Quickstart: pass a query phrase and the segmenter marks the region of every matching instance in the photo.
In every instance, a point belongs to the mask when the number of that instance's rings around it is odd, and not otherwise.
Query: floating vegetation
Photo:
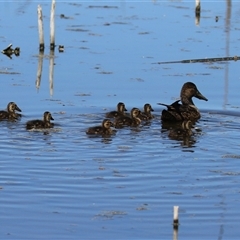
[[[222,158],[231,158],[240,159],[240,155],[228,154],[224,155],[223,154]]]
[[[123,211],[104,211],[94,216],[94,219],[98,218],[111,219],[116,216],[120,217],[126,215],[127,215],[127,213]]]

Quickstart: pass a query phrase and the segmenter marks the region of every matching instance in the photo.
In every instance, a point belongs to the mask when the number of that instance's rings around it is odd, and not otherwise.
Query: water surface
[[[12,59],[0,54],[1,92],[2,96],[1,109],[5,108],[8,102],[15,101],[24,113],[20,122],[1,122],[0,138],[1,146],[0,205],[1,239],[52,238],[95,239],[168,239],[173,237],[172,210],[174,205],[180,206],[180,224],[178,234],[179,239],[237,239],[239,235],[238,221],[239,211],[239,132],[239,84],[239,61],[183,64],[158,64],[159,62],[201,58],[236,56],[239,51],[239,7],[237,2],[226,1],[217,3],[202,0],[201,22],[196,26],[194,8],[196,3],[187,1],[103,2],[96,1],[72,3],[56,2],[56,44],[64,45],[65,53],[54,52],[54,57],[49,54],[49,20],[50,2],[28,2],[0,3],[1,50],[11,43],[22,48],[19,58],[13,55]],[[187,81],[193,81],[209,102],[194,100],[203,116],[195,125],[195,134],[186,141],[169,139],[167,130],[162,129],[160,117],[162,108],[156,102],[171,103],[179,97],[180,87]],[[125,102],[128,111],[133,107],[142,108],[148,101],[154,109],[155,118],[148,124],[135,128],[119,129],[114,137],[88,137],[85,132],[88,127],[100,124],[106,112],[115,109],[119,101]],[[25,131],[25,122],[31,119],[40,118],[45,110],[52,112],[56,128],[46,131]],[[37,19],[36,12],[38,3],[43,7],[46,48],[43,58],[39,57]],[[43,62],[41,81],[36,85],[38,65],[42,58]],[[53,60],[53,81],[49,81],[52,61]]]

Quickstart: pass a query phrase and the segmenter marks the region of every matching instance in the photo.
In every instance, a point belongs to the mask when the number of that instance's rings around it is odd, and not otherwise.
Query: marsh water
[[[144,1],[134,1],[104,2],[100,1],[56,2],[55,29],[55,41],[57,45],[64,45],[64,52],[49,52],[49,38],[50,1],[0,2],[0,50],[12,43],[14,48],[21,47],[20,56],[12,55],[11,59],[4,54],[0,54],[1,108],[5,109],[8,102],[15,101],[22,110],[23,117],[17,122],[0,122],[0,224],[0,239],[177,239],[173,233],[173,206],[179,206],[179,218],[180,224],[177,235],[178,239],[238,239],[240,234],[239,224],[240,184],[240,131],[239,90],[240,84],[239,61],[227,61],[159,64],[163,62],[239,56],[240,8],[238,1],[201,1],[201,14],[199,19],[195,18],[195,1]],[[171,103],[178,99],[183,82],[194,82],[202,94],[208,98],[208,102],[195,99],[194,102],[203,116],[194,126],[194,135],[186,140],[176,140],[168,138],[168,131],[162,128],[160,117],[163,107],[156,103]],[[118,129],[116,134],[110,137],[89,137],[84,133],[88,127],[99,125],[107,112],[115,109],[118,102],[124,102],[128,111],[133,107],[142,108],[145,103],[151,103],[155,117],[151,122],[137,127]],[[42,118],[43,111],[50,111],[54,117],[55,128],[47,131],[25,131],[25,124],[28,120]],[[38,3],[43,7],[45,50],[43,55],[39,54],[37,15]]]

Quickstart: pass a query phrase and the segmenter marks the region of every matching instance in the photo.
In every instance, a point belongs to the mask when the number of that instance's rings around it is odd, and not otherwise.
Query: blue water
[[[231,7],[226,7],[229,1],[217,2],[203,1],[199,26],[195,24],[194,2],[185,1],[103,2],[96,1],[71,3],[56,2],[56,44],[64,45],[66,51],[59,53],[56,48],[53,58],[49,50],[49,28],[50,2],[21,1],[21,2],[0,2],[0,50],[11,44],[22,49],[19,58],[13,55],[11,59],[0,53],[1,99],[1,109],[5,109],[8,102],[15,101],[22,110],[23,116],[19,123],[0,122],[1,159],[0,164],[0,239],[7,239],[166,239],[173,238],[173,206],[178,205],[180,225],[178,231],[178,239],[238,239],[239,193],[240,170],[238,162],[240,157],[238,140],[239,120],[239,61],[183,64],[157,64],[160,62],[202,58],[236,56],[239,51],[239,7],[237,2],[231,2]],[[179,97],[181,86],[188,81],[192,81],[209,101],[193,100],[203,115],[195,127],[195,133],[187,142],[169,139],[167,131],[161,128],[160,115],[163,108],[158,102],[171,103]],[[149,124],[134,128],[119,129],[115,135],[107,138],[86,136],[85,132],[88,127],[100,124],[106,112],[115,109],[119,101],[125,102],[128,111],[133,107],[142,108],[145,103],[150,103],[154,109],[155,118]],[[42,4],[44,19],[45,48],[40,86],[36,87],[38,65],[41,60],[38,49],[37,4]],[[28,120],[42,118],[43,111],[50,111],[54,118],[55,128],[47,131],[25,131],[25,124]],[[49,82],[50,59],[53,59],[53,82]],[[220,21],[215,21],[217,15]]]

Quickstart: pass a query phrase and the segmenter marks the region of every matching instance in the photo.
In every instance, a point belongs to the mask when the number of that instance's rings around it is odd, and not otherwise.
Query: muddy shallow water
[[[187,1],[101,2],[56,3],[56,44],[64,45],[65,50],[62,54],[55,50],[54,57],[49,55],[49,20],[50,2],[25,1],[17,3],[0,3],[1,50],[11,43],[21,48],[20,57],[0,55],[1,97],[1,109],[5,108],[8,102],[15,101],[22,110],[23,116],[19,122],[1,122],[0,135],[1,148],[0,173],[0,239],[7,239],[61,239],[66,238],[71,239],[168,239],[173,237],[172,210],[174,205],[180,206],[178,239],[238,239],[239,205],[240,158],[239,141],[240,116],[239,109],[239,61],[181,64],[157,64],[160,62],[202,58],[236,56],[239,51],[239,5],[235,2],[228,1],[217,4],[203,0],[199,26],[195,21],[194,4]],[[202,113],[202,118],[196,123],[194,136],[184,140],[173,140],[168,137],[168,131],[162,128],[160,118],[162,107],[157,102],[171,103],[178,98],[181,86],[185,81],[193,81],[208,101],[193,100]],[[118,101],[124,102],[129,111],[133,106],[141,108],[148,101],[154,109],[155,118],[148,124],[143,124],[139,127],[119,129],[113,137],[90,137],[85,134],[86,129],[102,122],[106,112],[116,108]],[[47,131],[25,131],[25,122],[31,119],[40,118],[47,109],[54,116],[55,128]],[[37,4],[42,4],[43,10],[46,47],[43,58],[38,53]],[[36,85],[37,73],[41,60],[43,64],[40,84]],[[52,66],[53,70],[53,80],[49,73]]]

